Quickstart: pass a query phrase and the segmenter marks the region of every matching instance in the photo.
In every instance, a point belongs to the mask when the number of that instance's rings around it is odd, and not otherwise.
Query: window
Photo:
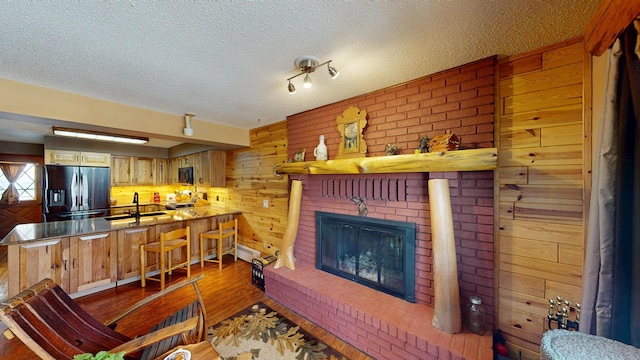
[[[30,201],[37,200],[36,175],[36,171],[38,164],[31,163],[27,163],[15,183],[15,185],[19,193],[19,197],[20,201]],[[0,196],[9,187],[10,183],[2,171],[0,171]]]

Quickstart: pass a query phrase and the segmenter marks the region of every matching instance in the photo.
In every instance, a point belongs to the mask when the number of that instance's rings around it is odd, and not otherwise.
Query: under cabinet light
[[[144,144],[148,142],[150,138],[115,134],[81,129],[76,129],[52,126],[52,130],[54,135],[91,140],[108,141],[113,142],[133,144]]]

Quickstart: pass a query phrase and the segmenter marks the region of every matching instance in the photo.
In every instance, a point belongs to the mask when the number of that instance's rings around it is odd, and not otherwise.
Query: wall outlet
[[[263,202],[263,207],[265,208],[269,208],[269,201],[268,199],[264,199]]]

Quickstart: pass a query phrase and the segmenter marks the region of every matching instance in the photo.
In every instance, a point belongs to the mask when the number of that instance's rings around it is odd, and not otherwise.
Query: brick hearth
[[[432,327],[433,308],[427,305],[411,303],[377,291],[316,269],[312,265],[298,264],[294,271],[283,267],[275,271],[271,265],[264,269],[266,294],[285,306],[299,314],[373,357],[379,359],[477,359],[488,360],[494,357],[491,349],[492,337],[488,331],[483,337],[464,331],[458,334],[449,334]]]

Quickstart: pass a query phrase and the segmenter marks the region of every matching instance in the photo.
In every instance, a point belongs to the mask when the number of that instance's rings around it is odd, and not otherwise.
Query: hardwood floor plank
[[[224,260],[224,268],[220,271],[214,264],[206,264],[203,271],[198,264],[191,266],[192,276],[196,276],[202,273],[206,277],[198,283],[206,305],[208,326],[214,325],[247,307],[261,301],[276,311],[293,321],[308,332],[353,360],[372,359],[363,353],[290,310],[277,303],[268,297],[259,289],[251,285],[251,265],[241,260],[234,263],[232,258],[227,256]],[[116,315],[139,300],[159,291],[159,285],[154,282],[148,283],[147,288],[141,288],[139,281],[76,299],[77,303],[100,321],[104,321]],[[179,309],[188,302],[192,301],[195,295],[192,288],[188,287],[158,301],[156,306],[151,306],[139,311],[118,324],[116,330],[131,337],[147,333],[152,326],[166,316]],[[0,360],[38,359],[19,339],[8,340],[0,335]],[[184,271],[177,271],[166,279],[168,284],[179,281],[184,278]],[[0,294],[5,294],[4,299],[0,295],[0,300],[6,300],[6,280],[0,276]],[[2,274],[2,256],[0,252],[0,274]],[[0,333],[7,328],[0,323]]]

